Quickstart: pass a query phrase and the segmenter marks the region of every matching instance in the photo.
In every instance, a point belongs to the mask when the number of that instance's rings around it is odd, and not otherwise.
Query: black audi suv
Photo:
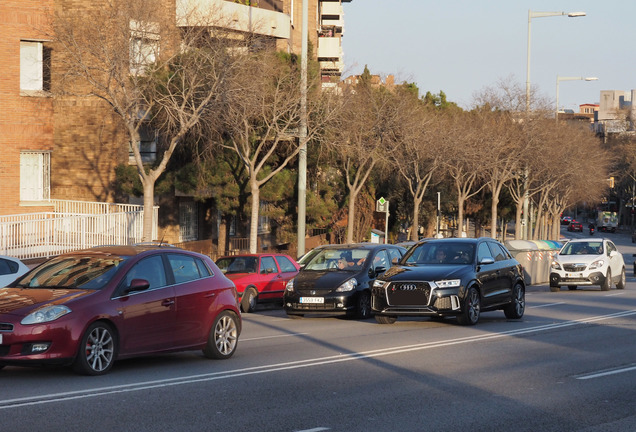
[[[371,307],[377,321],[382,324],[393,324],[399,316],[424,316],[437,317],[454,316],[462,325],[473,325],[477,323],[481,312],[502,309],[507,319],[518,319],[522,317],[525,309],[525,285],[522,266],[499,241],[489,238],[470,239],[466,238],[427,239],[411,247],[400,263],[378,276],[373,285]]]

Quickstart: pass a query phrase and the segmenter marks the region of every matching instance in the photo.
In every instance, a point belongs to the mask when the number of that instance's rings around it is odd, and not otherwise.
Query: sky
[[[528,50],[528,12],[585,12],[587,16],[574,18],[563,16],[532,18],[530,44],[530,84],[541,95],[556,103],[557,77],[598,77],[597,81],[559,80],[559,107],[578,111],[579,104],[600,102],[600,90],[621,90],[628,92],[636,88],[636,0],[353,0],[344,4],[344,33],[342,41],[345,67],[342,77],[362,73],[366,64],[372,74],[395,75],[396,83],[413,82],[420,88],[420,94],[445,92],[448,100],[468,109],[474,106],[475,95],[503,80],[515,81],[525,92]]]

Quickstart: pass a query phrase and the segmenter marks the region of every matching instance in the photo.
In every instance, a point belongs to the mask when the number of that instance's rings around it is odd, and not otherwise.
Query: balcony
[[[324,73],[340,74],[344,68],[344,63],[340,60],[335,61],[329,60],[326,61],[322,59],[319,63],[321,71]]]
[[[319,60],[327,58],[332,59],[339,59],[342,55],[341,38],[337,37],[319,37],[318,40],[318,56]]]
[[[283,13],[221,0],[176,0],[176,16],[177,26],[183,27],[198,26],[218,27],[241,32],[252,33],[282,39],[290,39],[291,23],[289,15]]]

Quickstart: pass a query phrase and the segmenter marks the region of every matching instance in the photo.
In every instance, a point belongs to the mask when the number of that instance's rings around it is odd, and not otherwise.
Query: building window
[[[50,199],[50,152],[23,151],[20,155],[20,201],[41,201]]]
[[[35,93],[50,92],[50,77],[51,61],[50,48],[44,46],[43,42],[35,41],[20,41],[20,89],[22,92]]]
[[[131,36],[130,37],[130,72],[134,75],[143,73],[148,66],[154,64],[158,57],[159,53],[159,41],[160,37],[158,24],[154,23],[144,23],[131,20],[130,25]]]
[[[179,215],[180,237],[181,242],[198,240],[198,229],[197,208],[197,204],[194,202],[181,202],[179,205]]]

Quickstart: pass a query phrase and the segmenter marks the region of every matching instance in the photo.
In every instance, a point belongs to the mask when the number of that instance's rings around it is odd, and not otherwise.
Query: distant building
[[[580,104],[579,107],[579,112],[574,112],[574,110],[568,109],[559,111],[558,116],[559,120],[568,121],[578,121],[576,122],[584,121],[590,123],[594,123],[596,113],[599,109],[599,104]]]
[[[632,101],[636,100],[636,90],[631,90],[631,92],[626,92],[619,90],[602,90],[601,95],[599,109],[596,111],[594,121],[594,129],[597,134],[604,136],[608,134],[626,132],[634,129],[633,125],[634,109]]]

